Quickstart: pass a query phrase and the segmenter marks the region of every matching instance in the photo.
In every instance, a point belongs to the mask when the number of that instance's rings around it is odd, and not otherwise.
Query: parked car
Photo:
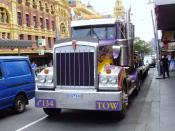
[[[25,111],[26,106],[29,102],[28,101],[33,98],[34,98],[35,92],[35,78],[34,73],[31,67],[30,61],[29,61],[28,57],[10,56],[1,56],[0,59],[0,110],[3,109],[10,107],[11,107],[16,111],[14,112],[20,113]]]
[[[155,67],[156,65],[156,61],[154,57],[150,56],[145,56],[144,59],[144,65],[148,64],[150,67]]]

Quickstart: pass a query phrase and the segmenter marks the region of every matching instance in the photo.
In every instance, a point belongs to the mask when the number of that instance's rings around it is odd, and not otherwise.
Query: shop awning
[[[173,3],[169,4],[164,4],[156,5],[155,12],[156,12],[157,22],[157,26],[158,30],[168,31],[172,31],[175,30],[175,12],[174,14],[175,10],[175,3],[171,4]]]
[[[24,48],[31,47],[34,42],[30,40],[0,40],[0,48]]]
[[[173,0],[154,0],[155,5],[162,5],[171,4],[175,3],[175,1]]]

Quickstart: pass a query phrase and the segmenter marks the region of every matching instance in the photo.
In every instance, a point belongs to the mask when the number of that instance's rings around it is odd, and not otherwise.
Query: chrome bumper
[[[120,111],[122,108],[122,93],[121,91],[115,92],[98,92],[95,90],[59,90],[61,89],[54,91],[49,91],[37,90],[35,95],[35,106],[41,108],[58,108],[71,109],[90,110],[96,110],[115,111]]]

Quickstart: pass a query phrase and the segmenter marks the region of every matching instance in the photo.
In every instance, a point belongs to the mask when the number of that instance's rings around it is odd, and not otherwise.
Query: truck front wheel
[[[124,82],[123,86],[122,95],[122,106],[121,104],[122,108],[122,109],[119,113],[119,119],[123,119],[125,117],[126,113],[126,111],[128,103],[128,95],[126,94],[126,90],[127,86]]]
[[[56,108],[43,108],[43,109],[45,113],[46,114],[51,117],[53,117],[59,115],[61,113],[61,109],[56,109],[58,108],[54,109]]]

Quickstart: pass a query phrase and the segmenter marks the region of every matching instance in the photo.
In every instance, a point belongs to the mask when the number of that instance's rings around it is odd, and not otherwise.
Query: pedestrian
[[[37,71],[36,70],[37,66],[35,62],[33,61],[31,65],[32,68],[36,76]]]
[[[36,65],[34,61],[33,61],[31,65],[32,69],[35,69],[37,65]]]
[[[167,77],[169,77],[169,72],[168,59],[163,55],[161,60],[161,64],[163,76],[164,80],[165,78],[165,73],[167,73]]]
[[[175,60],[173,56],[172,56],[169,69],[170,71],[175,72]]]
[[[168,65],[170,68],[171,56],[169,53],[166,58],[168,59]]]

